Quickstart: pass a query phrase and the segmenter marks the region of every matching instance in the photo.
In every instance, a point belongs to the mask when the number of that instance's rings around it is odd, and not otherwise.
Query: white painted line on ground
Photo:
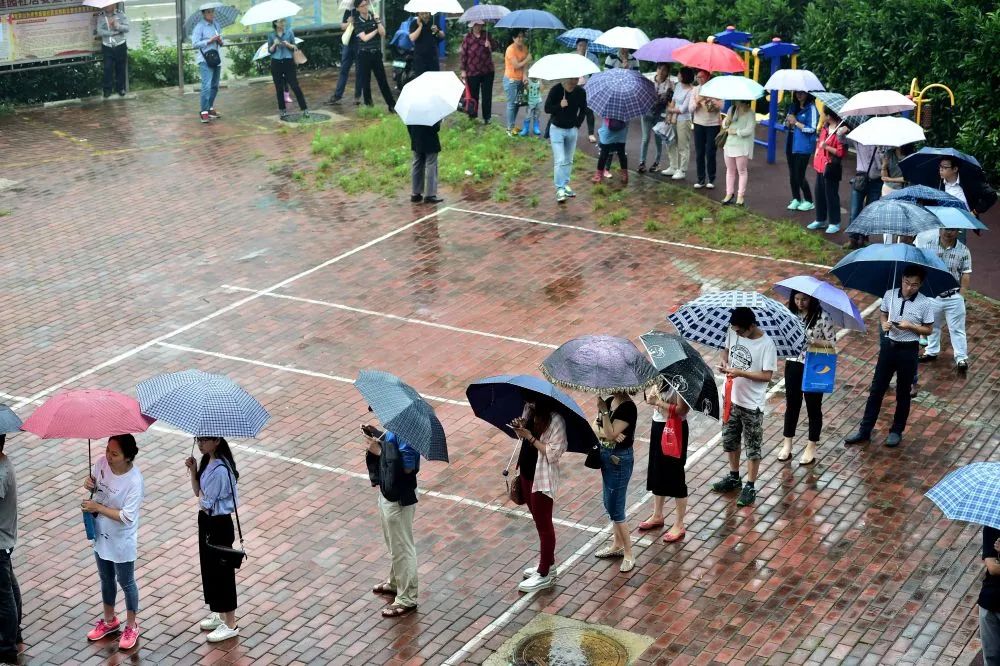
[[[472,329],[465,328],[371,310],[320,300],[293,296],[285,294],[265,293],[268,297],[299,302],[373,316],[455,332],[475,335],[553,349],[557,349],[558,345]],[[234,291],[257,293],[257,290],[248,288],[222,284],[222,288]]]
[[[6,393],[0,392],[0,399],[7,400],[12,400],[18,403],[15,407],[19,407],[30,403],[31,399],[26,397],[14,395]]]

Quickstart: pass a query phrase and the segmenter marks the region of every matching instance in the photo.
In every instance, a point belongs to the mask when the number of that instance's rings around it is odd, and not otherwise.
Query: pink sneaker
[[[126,626],[119,640],[119,650],[131,650],[136,644],[139,634],[139,629],[137,625],[135,626]]]
[[[103,618],[98,621],[94,629],[87,634],[88,641],[96,641],[101,639],[111,633],[118,631],[120,627],[120,622],[116,616],[111,623],[107,623]]]

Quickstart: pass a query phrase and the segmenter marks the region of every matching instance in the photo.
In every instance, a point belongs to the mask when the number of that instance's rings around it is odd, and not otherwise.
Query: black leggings
[[[823,394],[816,392],[802,392],[802,385],[804,364],[797,361],[787,360],[785,366],[786,412],[784,418],[783,437],[794,437],[800,413],[803,397],[806,403],[808,422],[808,439],[814,443],[819,441],[823,423],[822,404]]]
[[[791,153],[789,164],[789,174],[792,197],[797,200],[811,202],[813,199],[806,175],[807,168],[812,155],[808,153]]]
[[[600,144],[600,153],[597,168],[599,170],[603,170],[610,166],[612,159],[612,152],[617,153],[622,171],[627,169],[627,157],[625,147],[625,143],[619,142],[620,143]]]
[[[297,80],[296,65],[292,58],[282,59],[272,59],[270,64],[271,72],[276,94],[279,110],[285,111],[286,107],[284,94],[287,85],[295,95],[300,110],[307,110],[307,103]]]

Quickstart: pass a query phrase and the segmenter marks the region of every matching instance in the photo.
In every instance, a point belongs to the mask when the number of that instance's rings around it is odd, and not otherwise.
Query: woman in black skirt
[[[652,418],[646,489],[654,495],[653,515],[638,526],[640,530],[651,530],[664,526],[664,501],[666,497],[675,497],[675,513],[674,524],[663,536],[663,541],[669,543],[681,541],[686,535],[684,520],[687,507],[688,490],[686,485],[685,466],[688,449],[689,432],[687,418],[689,408],[677,392],[669,386],[662,391],[648,395],[645,402],[655,408]],[[671,417],[680,421],[681,441],[680,458],[665,455],[661,442],[666,424]]]

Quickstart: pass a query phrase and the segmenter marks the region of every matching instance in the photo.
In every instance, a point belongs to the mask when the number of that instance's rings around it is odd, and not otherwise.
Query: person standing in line
[[[632,54],[632,50],[625,48],[620,48],[615,52],[610,54],[605,58],[604,66],[606,70],[613,69],[628,69],[639,70],[639,65],[637,60]]]
[[[932,252],[941,259],[960,286],[941,294],[931,300],[934,317],[933,332],[929,335],[925,350],[918,360],[923,363],[935,361],[941,349],[943,323],[947,322],[955,363],[955,369],[960,373],[966,373],[968,369],[968,354],[966,330],[966,304],[962,292],[970,287],[972,271],[971,254],[967,246],[958,240],[959,230],[942,228],[929,230],[918,235],[915,241],[915,247]]]
[[[214,104],[217,95],[221,73],[221,52],[220,48],[223,44],[220,25],[214,19],[214,9],[201,10],[202,18],[194,27],[191,38],[192,44],[196,51],[195,58],[199,68],[201,81],[200,98],[200,122],[205,123],[221,118],[221,114],[215,109]]]
[[[413,71],[414,78],[427,71],[440,71],[438,46],[445,38],[445,34],[433,21],[433,16],[428,12],[420,12],[417,17],[411,20],[409,26],[409,39],[414,45]]]
[[[539,118],[542,105],[542,85],[541,80],[537,79],[528,78],[526,86],[526,108],[525,117],[522,130],[518,136],[527,137],[533,131],[536,136],[541,136],[542,132],[539,123]]]
[[[846,148],[841,139],[842,119],[830,109],[825,112],[826,119],[818,134],[815,155],[813,159],[813,167],[816,173],[815,189],[816,197],[816,219],[806,227],[812,231],[826,226],[825,234],[833,234],[840,231],[840,198],[839,189],[843,171],[842,161],[846,154]]]
[[[506,127],[508,136],[514,136],[514,129],[516,122],[519,103],[525,82],[525,71],[532,60],[526,42],[526,31],[522,29],[515,29],[512,35],[513,41],[507,48],[505,54],[505,69],[503,79],[503,86],[506,97]]]
[[[114,90],[121,98],[126,95],[128,50],[126,40],[126,35],[129,31],[129,19],[121,8],[122,4],[116,3],[105,8],[98,16],[96,30],[101,39],[103,60],[103,98],[108,99]]]
[[[373,75],[390,113],[394,113],[395,100],[387,80],[380,41],[385,35],[385,28],[380,18],[370,11],[368,0],[353,0],[356,11],[354,19],[355,33],[358,38],[358,67],[357,84],[361,89],[365,106],[373,106],[371,86],[371,79]]]
[[[627,492],[634,465],[634,435],[637,423],[637,407],[627,393],[617,393],[606,399],[598,396],[596,400],[599,414],[594,423],[594,430],[599,438],[604,507],[610,517],[613,536],[612,543],[594,554],[601,559],[623,558],[619,571],[626,573],[634,569],[635,563],[625,508]]]
[[[623,185],[628,185],[628,172],[626,147],[628,128],[628,122],[612,118],[605,118],[598,130],[600,150],[597,166],[597,170],[593,178],[593,183],[600,183],[602,178],[612,178],[610,169],[613,151],[618,156],[621,172],[620,178]]]
[[[578,85],[578,78],[565,80],[552,86],[546,98],[544,109],[550,117],[549,136],[553,154],[554,183],[556,190],[556,199],[558,203],[564,203],[567,197],[575,197],[577,193],[569,186],[573,165],[579,128],[585,120],[587,105],[586,93],[583,87]]]
[[[692,138],[692,115],[691,111],[694,101],[694,70],[688,67],[682,67],[679,72],[679,79],[674,88],[673,97],[667,109],[667,121],[676,125],[677,140],[668,148],[669,166],[661,172],[662,175],[671,176],[673,180],[685,180],[690,156],[690,146]]]
[[[293,31],[287,27],[285,19],[280,19],[272,22],[273,31],[268,35],[268,49],[271,54],[270,68],[278,102],[279,113],[282,118],[287,117],[285,93],[286,85],[294,94],[298,105],[304,117],[309,117],[306,101],[298,81],[294,53],[297,49]]]
[[[689,439],[689,429],[687,419],[689,408],[676,390],[669,387],[647,395],[646,403],[653,407],[651,426],[646,488],[653,496],[653,515],[638,525],[640,531],[646,531],[663,527],[665,523],[664,512],[665,497],[673,497],[675,501],[675,514],[673,526],[661,537],[666,544],[680,541],[686,536],[685,523],[688,493],[685,470]],[[666,454],[662,442],[666,425],[671,422],[671,428],[680,428],[677,434],[681,439],[681,449],[679,458]]]
[[[896,406],[892,426],[885,442],[886,447],[899,447],[908,418],[911,402],[911,388],[914,383],[918,365],[919,336],[928,336],[933,330],[934,312],[932,300],[919,292],[926,275],[925,269],[919,265],[907,265],[903,270],[900,286],[885,292],[880,309],[881,331],[880,349],[863,417],[856,432],[845,438],[844,442],[847,446],[869,442],[892,376],[896,375]]]
[[[736,504],[740,507],[751,505],[756,501],[755,483],[758,476],[763,436],[763,410],[766,398],[766,388],[777,368],[777,356],[775,344],[759,327],[753,309],[739,306],[733,310],[726,344],[718,370],[731,380],[731,411],[728,421],[723,422],[722,443],[729,462],[729,474],[712,485],[712,491],[723,493],[742,488]],[[742,486],[740,476],[740,440],[746,452],[748,473],[746,484]]]
[[[728,135],[723,149],[726,168],[726,194],[721,203],[726,205],[734,202],[734,190],[735,192],[735,205],[745,206],[745,195],[748,182],[748,162],[753,156],[756,116],[749,101],[734,101],[722,130]]]
[[[492,56],[496,46],[494,38],[486,31],[484,22],[479,20],[472,23],[470,30],[463,39],[460,49],[460,75],[469,88],[472,98],[480,102],[479,106],[484,124],[489,124],[492,116],[492,101],[495,67]],[[469,117],[475,120],[475,114]]]
[[[585,39],[578,39],[575,46],[577,54],[587,58],[600,68],[600,64],[597,58],[589,49],[589,42]],[[595,133],[595,117],[593,111],[587,107],[586,112],[586,118],[588,137],[588,141],[594,145],[597,141]],[[585,86],[589,76],[580,77],[579,84],[581,87]]]
[[[714,98],[700,96],[700,88],[712,77],[708,71],[700,70],[696,77],[697,85],[694,89],[693,126],[693,138],[695,146],[695,153],[697,181],[694,185],[695,190],[704,187],[710,189],[715,188],[717,150],[715,140],[720,131],[722,120],[721,112],[722,106],[722,101]]]
[[[984,526],[982,532],[982,557],[985,569],[981,590],[978,598],[980,625],[980,636],[984,666],[1000,666],[1000,558],[1000,530],[990,526]]]
[[[23,643],[21,631],[22,613],[22,600],[19,586],[11,561],[13,551],[17,544],[17,487],[13,463],[4,451],[6,434],[0,432],[0,662],[14,664],[18,663],[19,644]]]
[[[221,642],[239,636],[239,628],[236,622],[237,594],[235,579],[236,569],[221,562],[206,547],[206,542],[216,546],[231,548],[236,540],[232,514],[236,511],[239,500],[238,481],[240,476],[228,443],[223,437],[195,437],[199,451],[203,455],[199,463],[191,456],[185,461],[193,492],[199,501],[198,526],[199,559],[205,603],[209,605],[211,614],[199,624],[200,630],[209,632],[206,640],[211,643]]]
[[[881,196],[885,196],[891,192],[903,188],[906,182],[899,164],[900,161],[913,152],[913,147],[911,143],[906,145],[897,147],[883,153],[880,174],[882,182]]]
[[[407,129],[410,137],[412,154],[411,177],[412,186],[411,203],[423,203],[438,204],[444,201],[437,196],[438,178],[438,155],[441,149],[439,137],[440,121],[432,126],[418,125],[408,125]]]
[[[817,133],[819,126],[820,116],[813,97],[808,92],[798,91],[794,93],[793,101],[785,122],[786,126],[791,133],[789,140],[790,157],[788,161],[789,178],[792,196],[793,197],[786,209],[795,211],[809,211],[815,208],[812,195],[806,175],[810,160],[815,151]]]
[[[105,455],[98,459],[84,482],[84,488],[92,493],[91,498],[82,502],[82,511],[95,514],[95,527],[94,552],[101,584],[103,616],[87,635],[88,641],[96,641],[121,630],[121,625],[115,613],[116,579],[124,594],[126,603],[126,625],[119,638],[119,650],[130,650],[135,646],[140,632],[136,618],[139,607],[139,593],[135,578],[135,564],[137,557],[137,538],[140,513],[144,490],[143,476],[133,462],[139,450],[134,438],[130,433],[109,437]]]
[[[881,172],[881,166],[883,158],[883,151],[880,147],[863,145],[847,138],[847,142],[854,145],[856,153],[855,175],[851,182],[851,202],[849,224],[853,222],[864,208],[871,203],[880,199],[882,187]],[[858,249],[866,244],[868,238],[864,235],[851,233],[849,237],[848,249]]]
[[[664,139],[661,135],[653,131],[653,127],[663,119],[673,91],[673,86],[670,76],[670,63],[658,63],[654,77],[653,82],[656,87],[657,98],[652,110],[641,118],[641,127],[642,135],[640,149],[640,162],[637,169],[638,174],[647,172],[646,161],[651,134],[655,142],[656,158],[649,168],[650,173],[658,170],[662,155]]]
[[[339,105],[345,91],[350,72],[357,59],[358,49],[358,38],[357,31],[353,29],[356,10],[352,8],[345,10],[340,28],[344,33],[351,27],[352,33],[348,43],[342,46],[340,66],[337,83],[334,92],[326,102],[327,105]],[[362,97],[361,88],[358,84],[356,73],[354,96],[355,105],[360,105]]]

